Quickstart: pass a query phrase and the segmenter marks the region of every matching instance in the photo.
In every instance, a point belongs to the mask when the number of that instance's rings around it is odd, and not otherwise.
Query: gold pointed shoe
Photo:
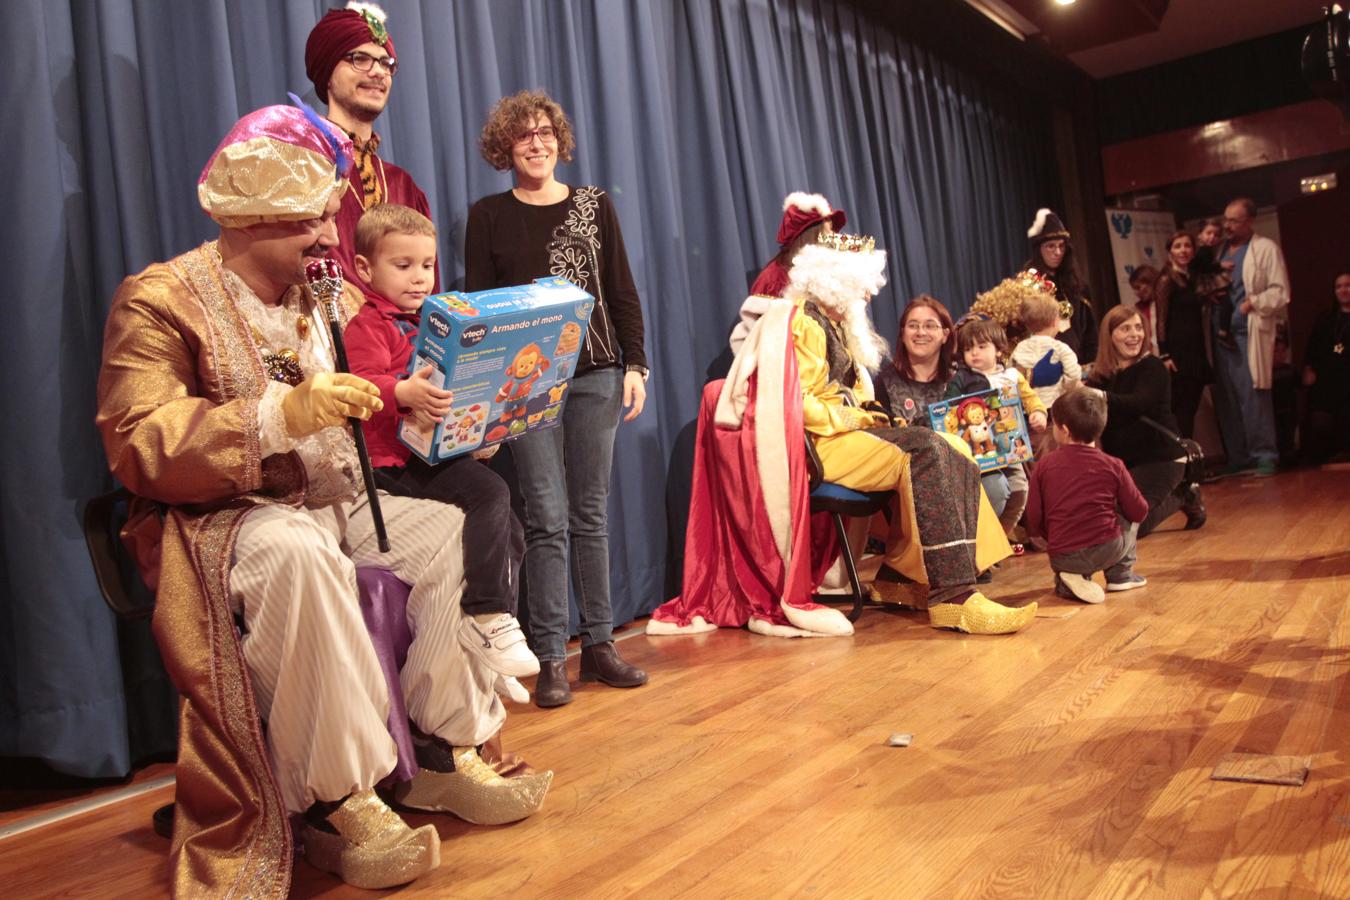
[[[1023,629],[1034,619],[1039,605],[1034,602],[1022,607],[1009,607],[996,603],[977,591],[973,593],[961,604],[945,603],[929,607],[930,625],[936,628],[952,628],[966,633],[978,635],[993,635],[1014,633]]]
[[[348,884],[365,889],[378,890],[405,884],[438,867],[440,860],[440,837],[431,824],[413,830],[370,789],[351,795],[325,819],[336,834],[306,822],[300,831],[305,857],[314,867],[336,875]]]
[[[439,772],[423,768],[409,781],[395,787],[395,799],[404,806],[426,811],[447,812],[474,824],[499,825],[522,820],[540,810],[553,777],[552,770],[508,778],[501,776],[481,758],[474,747],[454,747],[453,752],[454,772]]]

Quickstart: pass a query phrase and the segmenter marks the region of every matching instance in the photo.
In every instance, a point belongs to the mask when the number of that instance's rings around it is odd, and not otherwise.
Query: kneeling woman
[[[874,586],[884,600],[906,596],[908,581],[925,585],[931,624],[981,634],[1008,633],[1025,627],[1035,615],[1036,604],[1014,609],[994,603],[974,588],[978,573],[1012,552],[981,488],[977,464],[949,439],[924,427],[895,427],[875,402],[870,373],[881,366],[885,344],[872,328],[865,305],[884,283],[885,253],[873,250],[871,239],[823,234],[820,243],[803,249],[794,260],[785,297],[799,308],[790,325],[803,401],[803,423],[816,448],[827,480],[858,491],[896,491],[899,515],[894,516],[884,564]]]
[[[1122,460],[1149,506],[1149,514],[1139,527],[1138,536],[1144,537],[1179,509],[1187,513],[1187,530],[1203,526],[1206,516],[1197,485],[1184,483],[1184,451],[1176,436],[1177,423],[1171,407],[1170,375],[1163,361],[1151,353],[1140,313],[1133,308],[1120,304],[1109,311],[1101,323],[1098,355],[1088,384],[1104,391],[1108,402],[1108,420],[1100,441],[1103,451]]]

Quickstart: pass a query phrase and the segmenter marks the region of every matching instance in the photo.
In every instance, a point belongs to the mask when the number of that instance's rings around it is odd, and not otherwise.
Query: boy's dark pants
[[[1098,571],[1105,571],[1107,583],[1123,583],[1129,581],[1133,573],[1133,566],[1136,560],[1136,532],[1139,526],[1120,517],[1121,534],[1112,540],[1063,554],[1051,554],[1050,559],[1052,570],[1057,574],[1063,572],[1090,577]]]
[[[378,487],[392,494],[435,500],[456,506],[464,513],[462,547],[466,586],[461,603],[463,611],[470,615],[499,612],[516,613],[518,575],[524,552],[523,528],[511,509],[510,493],[506,482],[488,467],[466,454],[432,467],[413,455],[404,467],[384,467],[374,470]]]

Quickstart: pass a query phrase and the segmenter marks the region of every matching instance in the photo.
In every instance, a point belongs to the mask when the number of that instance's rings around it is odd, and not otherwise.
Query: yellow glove
[[[345,373],[320,372],[293,388],[282,401],[281,406],[287,430],[292,438],[301,438],[315,433],[325,428],[344,425],[349,416],[366,420],[383,408],[378,389],[371,383],[357,376]]]

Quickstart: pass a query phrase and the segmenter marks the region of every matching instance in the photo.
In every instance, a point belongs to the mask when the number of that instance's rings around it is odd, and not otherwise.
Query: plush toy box
[[[934,430],[956,435],[970,447],[981,473],[1006,467],[1031,460],[1033,456],[1027,422],[1015,384],[1000,389],[993,388],[940,401],[929,405],[930,418]]]
[[[452,412],[432,428],[423,430],[406,418],[399,424],[399,439],[420,457],[431,464],[557,425],[594,303],[592,296],[561,277],[536,279],[532,284],[471,293],[449,292],[428,297],[422,308],[420,328],[409,365],[409,375],[431,364],[433,384],[454,393]]]

